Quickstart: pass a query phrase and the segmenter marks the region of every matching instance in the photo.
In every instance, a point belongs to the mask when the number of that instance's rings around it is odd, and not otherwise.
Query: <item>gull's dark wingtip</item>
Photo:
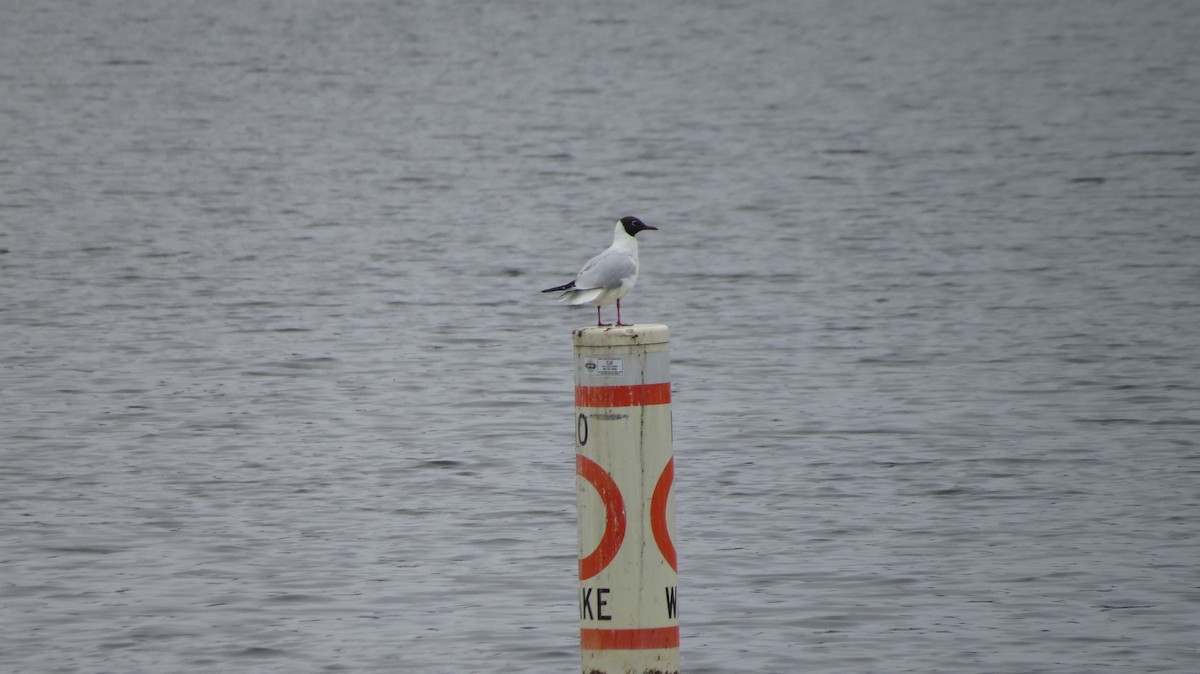
[[[570,282],[561,286],[551,288],[540,291],[544,293],[550,292],[563,291],[571,289],[576,285],[574,280]]]

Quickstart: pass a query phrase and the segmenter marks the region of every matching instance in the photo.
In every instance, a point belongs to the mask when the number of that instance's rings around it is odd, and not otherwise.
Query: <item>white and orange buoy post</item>
[[[582,673],[587,674],[675,674],[680,670],[679,632],[676,599],[677,577],[673,483],[674,474],[668,332],[666,325],[649,324],[607,328],[591,327],[574,330],[576,456]]]

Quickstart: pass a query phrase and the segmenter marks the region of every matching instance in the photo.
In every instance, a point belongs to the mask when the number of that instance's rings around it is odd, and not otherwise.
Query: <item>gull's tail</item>
[[[604,292],[604,288],[584,289],[583,290],[571,288],[564,291],[558,299],[558,302],[574,306],[589,304],[599,299]]]
[[[566,284],[540,291],[544,293],[553,292],[559,292],[562,294],[556,299],[560,302],[572,305],[578,305],[591,303],[597,299],[604,293],[604,289],[600,288],[584,289],[576,289],[574,280]]]

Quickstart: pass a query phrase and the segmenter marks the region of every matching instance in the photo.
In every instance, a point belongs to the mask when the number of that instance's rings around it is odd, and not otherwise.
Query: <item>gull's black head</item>
[[[624,216],[620,221],[628,235],[635,236],[639,232],[645,230],[657,230],[657,227],[646,225],[639,218],[632,216]]]

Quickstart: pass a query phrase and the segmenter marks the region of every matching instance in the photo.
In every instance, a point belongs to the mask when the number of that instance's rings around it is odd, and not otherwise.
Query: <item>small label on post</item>
[[[621,357],[586,357],[584,363],[584,367],[589,375],[612,376],[617,376],[623,374],[623,362]]]

